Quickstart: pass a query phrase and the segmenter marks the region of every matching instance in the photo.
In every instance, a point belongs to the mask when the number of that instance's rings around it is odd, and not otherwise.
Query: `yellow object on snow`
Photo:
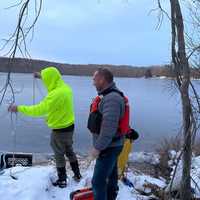
[[[122,151],[119,156],[118,159],[118,174],[120,179],[123,175],[125,171],[129,156],[129,155],[132,150],[133,143],[132,140],[129,139],[125,139],[124,145]]]

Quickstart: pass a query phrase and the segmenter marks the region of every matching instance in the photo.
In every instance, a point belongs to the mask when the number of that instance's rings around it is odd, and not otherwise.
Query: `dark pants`
[[[67,132],[60,132],[52,131],[51,136],[51,146],[54,152],[55,156],[56,163],[56,167],[61,168],[61,167],[65,167],[66,163],[65,158],[65,154],[69,160],[70,163],[76,162],[77,160],[77,158],[73,150],[73,146],[72,148],[73,142],[73,131]]]
[[[92,181],[92,187],[94,195],[94,200],[115,200],[117,196],[118,190],[118,173],[117,160],[120,153],[122,149],[122,146],[118,147],[115,147],[109,148],[101,152],[100,156],[97,158],[93,176]]]

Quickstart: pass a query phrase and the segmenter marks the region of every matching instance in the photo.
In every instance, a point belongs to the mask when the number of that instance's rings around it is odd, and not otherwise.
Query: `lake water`
[[[163,137],[169,137],[177,135],[179,133],[181,126],[181,112],[180,99],[178,93],[173,88],[173,81],[165,79],[123,78],[116,78],[115,81],[117,85],[129,98],[131,109],[131,124],[140,134],[140,138],[134,143],[134,151],[152,151],[158,146]],[[84,154],[88,152],[91,147],[91,136],[86,128],[89,106],[92,99],[97,94],[92,84],[92,78],[90,77],[64,76],[64,80],[73,87],[76,119],[76,128],[74,138],[74,147],[76,151]],[[45,124],[43,119],[37,119],[23,116],[19,114],[17,121],[13,120],[16,127],[17,144],[16,149],[18,151],[31,152],[52,152],[49,143],[50,135],[50,131]],[[9,90],[0,109],[0,125],[1,129],[0,134],[0,150],[11,151],[13,150],[13,140],[10,115],[7,111],[7,107],[9,102],[10,93]],[[22,74],[14,74],[12,77],[13,85],[16,93],[15,95],[17,104],[32,104],[33,100],[33,80],[32,75]],[[42,99],[46,92],[40,80],[37,80],[35,90],[35,101],[38,102]],[[6,75],[2,73],[0,76],[0,84],[3,85],[5,81]],[[199,81],[195,81],[195,85],[199,86]]]

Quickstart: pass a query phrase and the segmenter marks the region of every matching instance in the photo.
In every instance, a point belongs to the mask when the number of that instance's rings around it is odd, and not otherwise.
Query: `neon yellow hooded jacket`
[[[65,84],[63,80],[62,79],[60,72],[54,67],[49,67],[41,71],[41,78],[48,92],[47,96],[38,104],[36,105],[28,106],[22,105],[18,106],[18,111],[23,114],[28,116],[37,117],[45,117],[48,127],[52,129],[58,129],[65,128],[71,126],[74,122],[75,118],[74,116],[73,99],[73,95],[72,90],[69,85]]]

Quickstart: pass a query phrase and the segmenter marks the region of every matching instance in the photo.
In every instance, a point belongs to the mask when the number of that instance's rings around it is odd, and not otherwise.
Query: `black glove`
[[[126,138],[133,140],[137,140],[139,137],[139,136],[138,132],[131,128],[129,132],[126,136]]]

